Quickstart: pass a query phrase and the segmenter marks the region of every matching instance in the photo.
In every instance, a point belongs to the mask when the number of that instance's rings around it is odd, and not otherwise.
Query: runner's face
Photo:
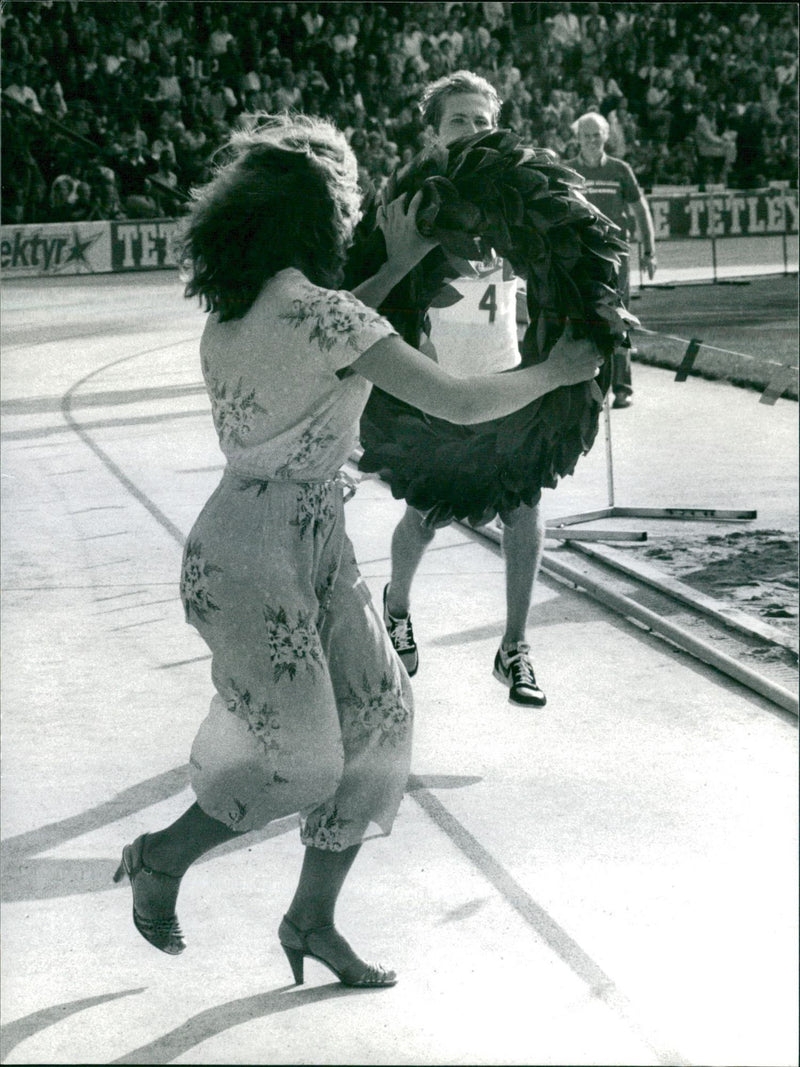
[[[447,146],[459,138],[490,130],[494,127],[492,107],[487,99],[479,93],[454,94],[445,98],[442,107],[442,116],[435,134],[440,143]]]

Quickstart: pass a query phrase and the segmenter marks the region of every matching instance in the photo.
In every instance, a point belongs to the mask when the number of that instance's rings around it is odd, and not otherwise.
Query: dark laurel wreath
[[[463,273],[457,260],[481,260],[495,250],[526,283],[529,322],[521,347],[521,367],[544,361],[569,323],[574,339],[589,336],[605,359],[599,377],[592,382],[559,388],[509,416],[465,427],[432,417],[374,387],[361,421],[362,471],[381,472],[395,495],[426,514],[427,524],[440,527],[458,518],[479,526],[498,516],[509,522],[520,503],[535,505],[543,487],[555,488],[559,477],[573,473],[579,457],[590,449],[596,436],[615,346],[629,346],[627,331],[639,321],[624,308],[617,288],[620,257],[628,252],[617,227],[583,196],[583,176],[560,163],[552,151],[528,147],[511,131],[495,129],[422,153],[391,179],[382,195],[385,201],[424,190],[416,221],[420,232],[440,242],[388,296],[379,309],[408,343],[418,348],[430,305],[448,303],[447,283]],[[359,224],[345,271],[348,289],[375,273],[386,257],[385,240],[376,223],[377,203],[371,203]]]

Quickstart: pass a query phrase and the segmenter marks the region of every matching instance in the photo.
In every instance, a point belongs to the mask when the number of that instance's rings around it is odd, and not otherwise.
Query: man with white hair
[[[657,267],[653,221],[646,199],[629,164],[621,159],[606,155],[605,146],[611,132],[607,120],[599,113],[589,112],[580,116],[575,123],[579,146],[579,155],[565,162],[586,179],[585,196],[620,228],[627,237],[631,212],[643,238],[644,249],[642,263],[651,280]],[[613,406],[620,409],[631,405],[632,388],[630,349],[620,349],[614,352],[612,374]],[[623,302],[627,307],[630,297],[629,264],[627,258],[623,258],[619,274],[619,288]]]

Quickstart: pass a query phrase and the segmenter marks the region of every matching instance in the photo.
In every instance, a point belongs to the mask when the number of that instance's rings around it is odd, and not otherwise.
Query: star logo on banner
[[[88,271],[92,272],[92,268],[87,258],[86,254],[90,248],[94,245],[101,235],[100,233],[95,234],[88,238],[81,240],[81,236],[77,228],[73,227],[72,232],[72,244],[68,250],[62,266],[66,266],[71,263],[75,263],[79,266],[84,266]]]

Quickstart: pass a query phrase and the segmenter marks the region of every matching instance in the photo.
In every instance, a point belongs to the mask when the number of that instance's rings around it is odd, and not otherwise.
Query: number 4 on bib
[[[493,283],[488,285],[478,305],[479,310],[489,311],[489,322],[494,323],[496,316],[497,310],[496,289],[496,285]]]

